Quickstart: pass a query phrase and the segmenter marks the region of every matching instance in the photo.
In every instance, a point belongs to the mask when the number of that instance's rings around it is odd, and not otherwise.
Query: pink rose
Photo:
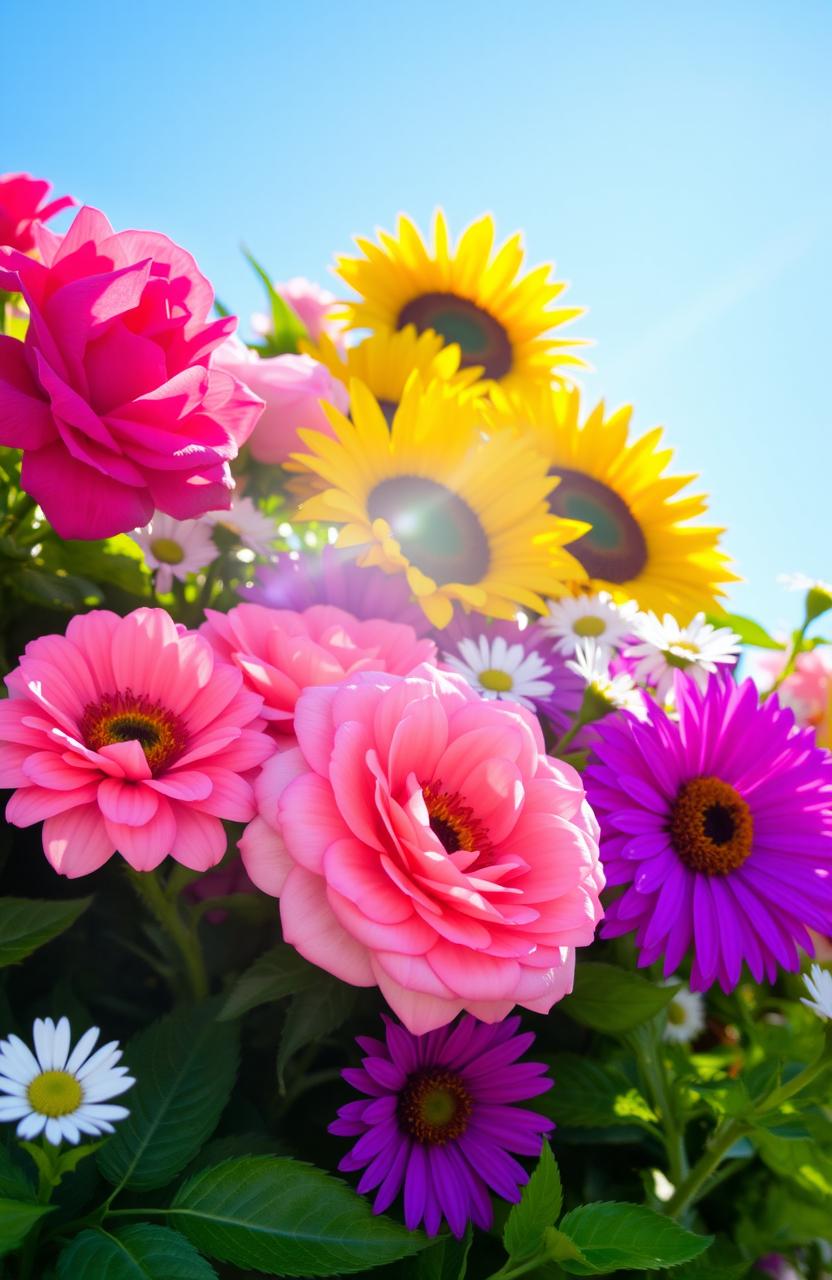
[[[0,174],[0,246],[10,247],[23,253],[30,253],[35,246],[33,229],[36,222],[44,223],[62,210],[77,203],[72,196],[61,197],[47,204],[43,203],[51,189],[51,184],[27,174],[10,174]]]
[[[22,291],[32,316],[25,341],[0,336],[0,444],[23,449],[22,487],[38,501],[58,533],[65,538],[101,538],[147,524],[156,509],[181,520],[215,509],[229,507],[233,483],[228,465],[260,416],[261,402],[227,372],[209,367],[210,355],[235,326],[233,318],[208,321],[214,293],[189,254],[161,234],[143,231],[114,232],[102,213],[84,207],[63,239],[38,224],[33,230],[41,262],[11,250],[0,253],[0,288]]]
[[[256,460],[267,463],[283,463],[300,445],[297,435],[298,429],[311,428],[332,435],[332,430],[320,405],[321,400],[334,404],[342,413],[348,410],[348,396],[346,390],[323,365],[306,355],[285,355],[263,358],[239,341],[226,342],[215,355],[212,367],[225,370],[244,382],[254,394],[265,401],[266,407],[249,441],[250,452]]]
[[[279,898],[284,937],[311,961],[357,987],[378,985],[398,1017],[417,1035],[443,1025],[463,1009],[488,1022],[504,1018],[516,1003],[542,1013],[571,990],[576,947],[590,944],[602,912],[598,897],[605,881],[598,855],[598,824],[586,801],[579,775],[569,766],[547,756],[535,716],[516,705],[482,701],[463,679],[424,665],[407,677],[364,672],[341,686],[306,688],[295,705],[296,744],[268,760],[255,786],[260,814],[247,828],[240,846],[249,875],[259,888]]]

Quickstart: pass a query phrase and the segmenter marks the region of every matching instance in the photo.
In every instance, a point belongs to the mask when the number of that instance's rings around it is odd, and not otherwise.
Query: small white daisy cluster
[[[665,1040],[672,1043],[689,1043],[697,1038],[705,1027],[705,1001],[700,994],[692,992],[686,987],[682,986],[673,996],[667,1008],[667,1019],[663,1034]]]
[[[644,696],[630,675],[624,671],[613,674],[610,668],[610,658],[594,638],[579,641],[574,657],[566,661],[566,666],[581,678],[598,699],[612,710],[626,711],[641,720],[647,719],[647,711]]]
[[[259,555],[267,558],[273,554],[273,544],[278,535],[278,530],[273,520],[262,512],[250,498],[233,498],[231,510],[209,512],[200,520],[177,520],[160,512],[155,513],[152,520],[145,528],[136,530],[129,536],[142,549],[147,567],[155,572],[155,589],[161,594],[170,592],[174,578],[184,582],[190,574],[202,571],[221,554],[211,534],[215,527],[223,527],[238,537],[250,558]]]
[[[823,968],[820,964],[814,963],[811,967],[809,974],[804,974],[803,980],[810,998],[801,997],[801,1002],[823,1020],[832,1020],[832,971]]]
[[[626,657],[634,661],[633,675],[636,682],[653,688],[658,701],[666,702],[672,696],[674,672],[680,670],[692,677],[700,688],[704,688],[709,676],[725,665],[735,665],[742,640],[728,627],[718,628],[707,622],[703,613],[698,613],[687,626],[683,626],[669,613],[661,620],[653,613],[638,615],[635,621],[637,643],[628,645],[624,652]]]
[[[443,662],[465,678],[485,699],[511,701],[535,711],[535,701],[549,697],[554,693],[555,683],[543,678],[553,670],[536,651],[526,649],[522,643],[509,644],[502,635],[491,638],[484,634],[474,638],[465,637],[459,641],[456,653],[447,652],[443,654]]]
[[[574,657],[585,640],[594,640],[597,650],[608,659],[621,650],[635,634],[635,622],[638,616],[638,606],[633,600],[619,605],[614,603],[609,592],[565,598],[547,603],[548,612],[540,619],[539,626],[553,639],[555,650],[567,657]]]
[[[34,1053],[16,1034],[0,1041],[0,1121],[17,1122],[17,1136],[29,1141],[44,1133],[47,1141],[57,1147],[63,1140],[76,1145],[83,1134],[95,1137],[114,1131],[112,1122],[125,1118],[130,1113],[124,1106],[110,1104],[109,1100],[127,1091],[135,1082],[124,1066],[116,1066],[123,1054],[115,1040],[94,1051],[100,1032],[98,1028],[90,1028],[70,1053],[71,1031],[69,1020],[62,1016],[55,1025],[51,1018],[35,1020],[33,1028]]]

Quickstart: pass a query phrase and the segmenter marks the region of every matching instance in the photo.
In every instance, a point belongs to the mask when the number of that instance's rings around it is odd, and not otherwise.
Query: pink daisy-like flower
[[[201,631],[223,658],[239,666],[250,688],[262,696],[264,703],[261,714],[279,733],[292,733],[296,701],[308,686],[335,684],[366,670],[406,674],[422,663],[436,660],[436,647],[429,639],[418,639],[410,627],[381,619],[361,620],[333,606],[315,605],[301,613],[242,603],[224,614],[208,609]]]
[[[168,855],[194,870],[204,870],[220,861],[227,844],[222,819],[245,822],[255,814],[252,773],[275,749],[260,717],[261,699],[244,686],[241,671],[220,659],[204,638],[177,626],[164,610],[140,608],[123,618],[104,610],[72,618],[65,636],[51,635],[33,640],[6,681],[10,696],[0,703],[0,787],[15,789],[5,811],[8,821],[22,828],[43,820],[43,848],[54,869],[72,878],[95,871],[117,851],[139,872],[153,869]]]
[[[50,183],[27,174],[8,173],[0,175],[0,246],[14,249],[27,254],[35,248],[34,227],[37,222],[44,223],[63,210],[76,204],[74,197],[66,196],[44,203],[51,189]]]
[[[665,977],[676,971],[689,948],[693,948],[692,989],[705,990],[717,981],[726,993],[737,985],[744,961],[756,981],[774,980],[779,966],[794,972],[800,965],[799,947],[813,953],[809,929],[832,933],[832,756],[814,745],[811,731],[795,729],[794,715],[773,697],[760,706],[754,682],[712,676],[704,689],[679,673],[674,687],[678,719],[672,719],[654,703],[645,703],[645,722],[624,714],[599,722],[594,750],[600,763],[586,770],[587,791],[601,824],[603,861],[608,882],[625,890],[608,908],[603,934],[614,937],[634,930],[642,966],[664,958]]]
[[[362,1195],[377,1189],[373,1212],[384,1213],[403,1187],[406,1225],[413,1231],[423,1222],[428,1235],[436,1235],[444,1217],[456,1238],[462,1237],[469,1220],[487,1231],[493,1219],[490,1191],[515,1204],[529,1175],[511,1153],[538,1158],[545,1135],[555,1127],[546,1117],[512,1104],[547,1092],[552,1086],[545,1064],[517,1061],[534,1043],[533,1033],[518,1034],[520,1019],[514,1016],[491,1026],[465,1015],[459,1022],[417,1037],[385,1017],[385,1038],[358,1037],[364,1055],[361,1067],[344,1069],[344,1079],[367,1097],[343,1105],[328,1131],[358,1140],[338,1166],[343,1171],[365,1170],[357,1188]]]
[[[247,601],[301,612],[314,604],[331,604],[361,618],[382,618],[408,624],[421,636],[431,629],[423,611],[413,599],[403,575],[389,575],[375,567],[359,568],[350,552],[326,545],[319,554],[279,553],[271,565],[258,568],[254,582],[241,587],[240,592]]]
[[[547,756],[537,719],[522,707],[482,700],[462,678],[425,666],[405,677],[366,672],[339,686],[307,688],[296,702],[294,727],[298,745],[269,760],[256,784],[260,816],[247,828],[240,846],[250,877],[262,890],[279,897],[283,934],[306,958],[354,986],[378,986],[394,1011],[414,1035],[442,1026],[464,1009],[490,1023],[502,1019],[517,1004],[544,1013],[572,988],[576,947],[590,944],[602,913],[598,899],[604,880],[597,849],[598,828],[576,771]]]
[[[163,235],[145,231],[114,232],[102,212],[83,207],[63,238],[37,223],[33,228],[39,260],[11,250],[0,250],[0,289],[22,292],[32,317],[24,341],[0,335],[0,444],[24,450],[21,481],[62,538],[98,539],[146,525],[156,509],[180,520],[229,505],[233,482],[228,464],[252,430],[264,405],[229,373],[208,366],[212,352],[235,327],[234,317],[210,320],[214,292],[190,255]]]

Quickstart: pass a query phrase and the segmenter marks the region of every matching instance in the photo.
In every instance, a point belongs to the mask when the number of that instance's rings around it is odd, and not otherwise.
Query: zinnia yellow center
[[[573,626],[573,633],[581,637],[597,637],[602,635],[606,630],[606,625],[603,619],[598,616],[587,615],[576,620]]]
[[[397,1113],[401,1128],[419,1143],[441,1146],[459,1137],[466,1130],[473,1107],[471,1096],[461,1078],[454,1073],[440,1069],[429,1069],[410,1076],[400,1094]]]
[[[673,847],[680,859],[690,870],[710,875],[724,875],[740,867],[751,853],[753,841],[753,818],[747,803],[732,786],[717,778],[703,775],[683,784],[673,804],[669,829]]]
[[[78,1109],[83,1099],[83,1092],[80,1084],[74,1076],[64,1071],[47,1071],[34,1078],[28,1087],[28,1099],[34,1111],[52,1118],[60,1117],[72,1113]]]
[[[185,551],[175,540],[167,538],[159,538],[150,541],[150,550],[156,560],[162,563],[174,565],[179,564],[185,559]]]
[[[157,772],[183,751],[186,741],[185,725],[177,715],[159,704],[151,702],[145,695],[136,695],[129,689],[121,693],[106,695],[97,703],[87,704],[81,721],[80,732],[84,743],[93,750],[99,751],[104,746],[135,740],[139,742],[151,771]]]
[[[492,847],[484,827],[471,810],[457,794],[441,791],[441,781],[423,786],[423,795],[428,811],[430,827],[441,843],[446,853],[451,854],[461,850],[469,852],[477,851],[479,855],[475,865],[485,865],[492,854]]]
[[[490,667],[479,674],[479,682],[483,688],[493,692],[510,692],[515,682],[510,674],[502,670]]]

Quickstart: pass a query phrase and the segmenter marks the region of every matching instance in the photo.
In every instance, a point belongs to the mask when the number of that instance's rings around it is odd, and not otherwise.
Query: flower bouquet
[[[386,1276],[393,1280],[555,1280],[566,1275],[668,1274],[678,1280],[824,1276],[832,1260],[832,755],[832,647],[822,634],[832,587],[804,580],[804,621],[785,639],[724,606],[735,573],[690,476],[676,474],[660,429],[634,434],[630,410],[587,404],[577,381],[583,344],[565,326],[580,316],[547,266],[525,272],[519,235],[496,247],[491,217],[475,221],[454,244],[440,212],[428,241],[407,218],[337,262],[338,296],[298,278],[281,285],[249,254],[268,301],[245,344],[189,253],[158,232],[113,230],[102,212],[82,206],[63,235],[46,224],[74,201],[25,174],[0,178],[0,662],[0,785],[7,790],[2,847],[0,1050],[0,1271],[11,1280],[226,1280],[246,1276]]]

